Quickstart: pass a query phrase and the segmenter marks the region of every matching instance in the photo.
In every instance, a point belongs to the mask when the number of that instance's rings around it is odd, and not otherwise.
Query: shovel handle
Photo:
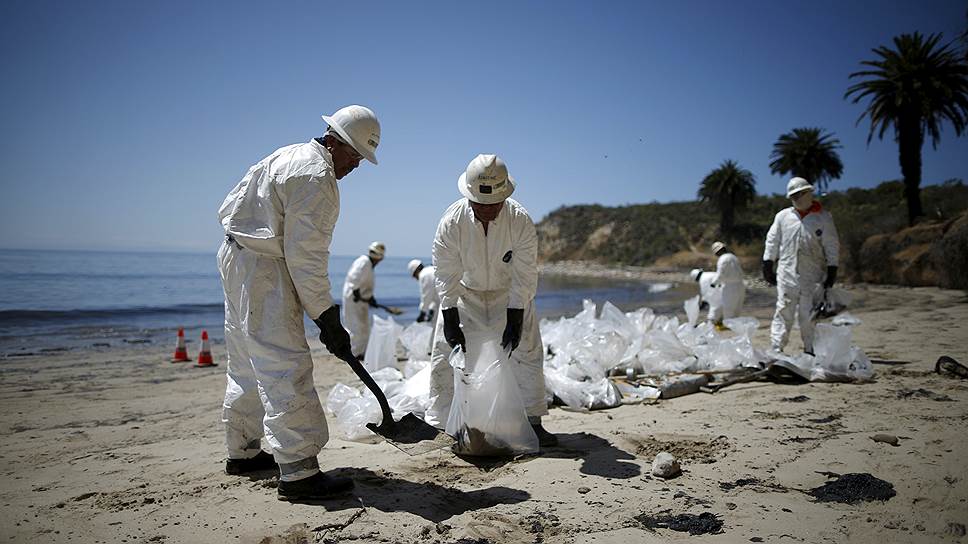
[[[403,313],[401,309],[394,307],[390,307],[379,303],[375,305],[376,307],[384,310],[393,315],[399,315]]]
[[[380,405],[383,415],[383,419],[380,426],[388,425],[392,425],[394,421],[392,417],[392,413],[385,395],[366,370],[360,361],[352,357],[340,357],[343,361],[347,363],[370,391],[374,394]]]

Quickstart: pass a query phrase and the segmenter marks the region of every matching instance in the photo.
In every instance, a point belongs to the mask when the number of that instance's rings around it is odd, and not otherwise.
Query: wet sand
[[[968,299],[963,291],[862,286],[850,287],[857,300],[852,313],[862,319],[854,339],[877,363],[875,383],[786,386],[762,383],[735,385],[714,395],[696,394],[651,404],[587,413],[552,409],[545,426],[558,434],[562,443],[539,456],[515,461],[471,464],[444,450],[410,458],[388,445],[347,442],[334,436],[319,457],[323,469],[354,477],[357,486],[353,496],[314,504],[290,504],[276,500],[274,473],[243,477],[225,476],[220,413],[225,367],[204,368],[168,363],[170,347],[151,344],[76,350],[0,360],[0,427],[3,486],[0,490],[0,540],[51,542],[461,542],[596,543],[690,541],[750,542],[963,542],[968,515],[968,383],[932,373],[940,354],[968,363]],[[884,501],[822,502],[807,492],[832,480],[831,474],[869,474],[892,485],[895,495]],[[323,399],[336,381],[358,385],[349,369],[314,344],[316,388]],[[651,461],[660,450],[679,456],[684,474],[666,482],[650,475]],[[769,305],[757,304],[751,312],[762,320],[754,341],[762,348],[767,345]],[[680,528],[716,528],[720,533],[695,535],[666,528],[679,518],[697,521]],[[898,446],[870,439],[879,432],[898,436]],[[224,366],[224,346],[215,344],[215,359]]]

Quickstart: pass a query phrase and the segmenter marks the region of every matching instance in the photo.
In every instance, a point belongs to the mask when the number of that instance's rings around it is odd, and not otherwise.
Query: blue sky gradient
[[[359,254],[372,239],[384,240],[391,255],[427,255],[441,211],[458,197],[456,179],[476,153],[501,154],[519,183],[515,196],[538,220],[561,205],[596,203],[608,205],[694,199],[701,178],[727,158],[754,172],[759,193],[781,192],[786,180],[769,174],[769,154],[778,135],[800,126],[819,126],[835,133],[843,145],[844,177],[831,188],[866,187],[900,176],[894,139],[866,143],[868,124],[854,125],[863,108],[843,99],[849,75],[872,50],[901,32],[943,32],[948,39],[966,27],[964,1],[892,2],[487,2],[360,3],[286,2],[67,2],[10,0],[0,3],[0,115],[4,128],[0,141],[2,200],[0,204],[0,248],[215,250],[222,237],[215,215],[220,201],[252,164],[282,145],[310,140],[325,129],[319,115],[356,102],[376,110],[383,125],[379,167],[366,164],[341,182],[342,210],[332,248],[335,254]],[[948,125],[937,151],[925,144],[923,178],[927,184],[968,177],[968,137],[956,138]]]

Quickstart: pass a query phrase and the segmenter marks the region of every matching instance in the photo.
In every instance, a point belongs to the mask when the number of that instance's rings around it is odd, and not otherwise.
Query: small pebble
[[[671,478],[681,474],[681,469],[678,460],[671,454],[667,452],[660,452],[656,457],[652,465],[652,474],[657,477],[664,478]]]
[[[586,494],[590,492],[590,488],[584,486],[577,488],[577,492],[580,494]]]
[[[871,435],[871,439],[877,442],[885,443],[895,447],[899,446],[899,438],[893,435],[880,433],[872,436]]]

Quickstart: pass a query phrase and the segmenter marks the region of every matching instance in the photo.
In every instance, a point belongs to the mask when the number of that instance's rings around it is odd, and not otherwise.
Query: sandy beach
[[[410,458],[389,445],[347,442],[334,435],[319,456],[322,469],[355,478],[356,492],[345,498],[309,505],[277,501],[275,473],[239,477],[225,475],[220,412],[224,382],[224,345],[213,346],[218,368],[169,363],[171,345],[146,344],[48,353],[0,360],[0,430],[3,485],[0,494],[0,540],[12,542],[191,542],[598,543],[694,541],[742,542],[963,542],[968,521],[968,381],[937,375],[932,370],[940,354],[968,363],[968,299],[963,291],[854,285],[855,342],[877,363],[874,383],[784,386],[760,382],[733,386],[714,395],[701,394],[583,414],[554,407],[544,426],[559,434],[560,446],[518,461],[471,464],[446,450]],[[834,478],[831,474],[866,473],[892,484],[895,497],[855,504],[820,502],[806,492]],[[349,368],[328,355],[318,343],[313,345],[317,390],[323,399],[336,382],[358,385]],[[694,535],[654,526],[655,516],[704,513],[723,524],[714,534]],[[668,481],[650,475],[653,457],[662,450],[680,457],[684,474]],[[762,321],[754,341],[765,348],[771,309],[761,304],[750,312]],[[871,440],[878,432],[897,436],[898,446]]]

